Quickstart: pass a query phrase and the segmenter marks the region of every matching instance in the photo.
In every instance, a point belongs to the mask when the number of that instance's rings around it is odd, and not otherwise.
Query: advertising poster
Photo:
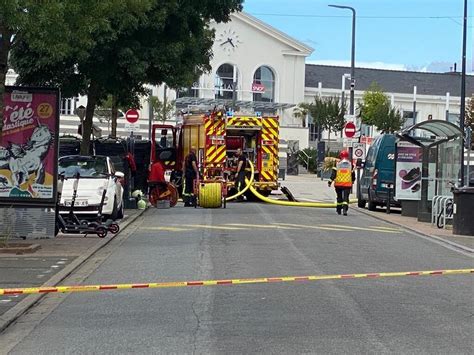
[[[421,200],[421,188],[422,166],[422,149],[419,147],[407,142],[398,142],[397,147],[395,182],[396,200]]]
[[[59,125],[59,94],[58,90],[15,87],[6,87],[6,92],[4,96],[4,114],[2,138],[0,145],[0,203],[35,204],[51,204],[55,202],[57,170],[57,141]]]

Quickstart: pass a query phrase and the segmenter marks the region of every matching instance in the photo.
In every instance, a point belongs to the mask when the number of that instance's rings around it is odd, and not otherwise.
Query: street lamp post
[[[466,56],[467,20],[467,0],[464,0],[464,5],[463,28],[462,64],[461,83],[461,94],[460,117],[460,127],[463,133],[463,137],[465,134],[465,107],[466,85]],[[461,163],[460,182],[460,186],[465,186],[464,161],[464,143],[461,150]]]
[[[356,11],[353,7],[338,5],[327,5],[331,7],[343,9],[347,9],[352,11],[352,37],[351,60],[351,77],[350,100],[350,106],[349,113],[354,116],[354,100],[355,78],[355,38],[356,16]]]

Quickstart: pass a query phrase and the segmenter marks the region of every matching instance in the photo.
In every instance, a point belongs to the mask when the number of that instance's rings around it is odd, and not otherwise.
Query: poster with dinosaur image
[[[31,202],[43,204],[50,204],[55,202],[57,170],[57,141],[59,125],[59,113],[58,109],[59,97],[58,90],[50,89],[15,87],[6,87],[6,92],[4,96],[4,114],[2,136],[0,147],[0,200],[1,204],[10,203],[26,203]]]

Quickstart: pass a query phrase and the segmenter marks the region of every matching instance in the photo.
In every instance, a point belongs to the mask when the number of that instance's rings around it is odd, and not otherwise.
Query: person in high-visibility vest
[[[343,150],[340,154],[340,160],[333,169],[330,180],[328,183],[329,188],[334,181],[334,184],[337,196],[337,200],[336,211],[340,216],[341,210],[346,217],[347,213],[349,204],[349,197],[353,184],[355,180],[355,175],[352,164],[349,159],[349,155],[348,151]]]

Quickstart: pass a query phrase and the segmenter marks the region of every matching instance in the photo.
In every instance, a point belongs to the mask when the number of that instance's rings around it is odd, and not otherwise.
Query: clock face
[[[230,29],[226,29],[220,33],[217,37],[216,42],[218,43],[219,47],[223,50],[228,54],[235,52],[235,51],[242,43],[240,39],[238,34],[233,30],[229,28]]]

